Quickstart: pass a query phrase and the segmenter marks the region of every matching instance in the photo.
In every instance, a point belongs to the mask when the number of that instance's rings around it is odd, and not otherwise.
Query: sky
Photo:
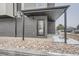
[[[68,4],[70,3],[65,4],[67,3],[64,4],[60,3],[62,4],[57,3],[59,4],[55,4],[58,6],[65,5],[70,5],[70,6],[67,11],[67,26],[76,27],[79,23],[79,3],[74,3]],[[58,24],[63,24],[64,26],[64,16],[63,15],[58,19],[56,21],[56,26],[58,26]]]

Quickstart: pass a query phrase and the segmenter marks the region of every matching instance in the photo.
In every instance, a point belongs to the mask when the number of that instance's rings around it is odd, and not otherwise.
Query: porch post
[[[23,13],[22,17],[23,23],[23,29],[22,38],[24,41],[24,37],[25,27],[25,18]]]
[[[65,39],[64,43],[67,43],[67,31],[66,33],[67,27],[67,14],[65,10],[64,17],[64,39]]]
[[[17,17],[15,15],[15,37],[17,37]]]

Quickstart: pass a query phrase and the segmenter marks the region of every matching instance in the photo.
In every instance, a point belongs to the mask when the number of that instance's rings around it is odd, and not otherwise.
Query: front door
[[[43,19],[39,19],[38,21],[37,19],[37,35],[40,36],[44,36],[45,34],[45,23]]]

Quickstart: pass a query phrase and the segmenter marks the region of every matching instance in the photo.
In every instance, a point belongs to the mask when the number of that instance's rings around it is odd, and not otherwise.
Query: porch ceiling
[[[69,6],[69,5],[65,6],[62,6],[49,8],[36,9],[30,10],[22,10],[23,13],[28,16],[35,16],[42,15],[46,15],[53,20],[55,20],[59,18],[67,9]]]

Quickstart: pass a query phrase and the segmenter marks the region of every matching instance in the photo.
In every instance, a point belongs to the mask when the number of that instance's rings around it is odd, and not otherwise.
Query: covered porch
[[[67,18],[66,13],[66,11],[69,6],[70,5],[66,6],[62,6],[49,8],[36,9],[30,10],[22,10],[21,13],[21,17],[23,21],[23,29],[22,34],[23,32],[22,37],[24,41],[25,26],[25,15],[29,16],[27,17],[32,16],[47,16],[48,20],[48,22],[55,22],[64,12],[64,24],[65,28],[64,29],[64,34],[65,42],[66,44],[66,39],[67,39],[66,35],[66,31],[67,25],[66,27],[67,21],[65,20],[67,20],[66,16]],[[15,32],[16,32],[18,31],[16,30],[17,26],[15,26]],[[16,33],[14,34],[17,35]],[[16,23],[17,23],[17,22],[16,21]],[[54,26],[55,26],[55,25],[54,24]]]

